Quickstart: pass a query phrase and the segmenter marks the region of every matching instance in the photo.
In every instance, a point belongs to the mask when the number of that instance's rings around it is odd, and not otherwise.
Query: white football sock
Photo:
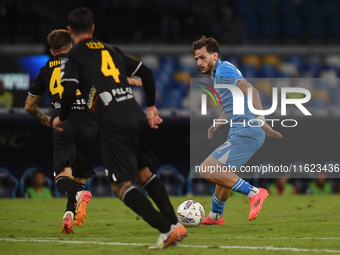
[[[179,222],[178,221],[175,225],[175,227],[176,227],[183,225]]]
[[[211,220],[215,221],[221,218],[222,217],[222,213],[215,213],[211,211],[209,215],[211,219]]]
[[[253,197],[259,193],[260,189],[256,187],[253,186],[251,190],[247,196],[249,198]]]
[[[67,215],[68,214],[70,213],[71,215],[72,221],[74,218],[74,213],[71,211],[66,211],[63,217],[63,220]]]
[[[82,189],[80,192],[79,190],[76,194],[76,198],[75,196],[77,202],[80,196],[83,191]]]

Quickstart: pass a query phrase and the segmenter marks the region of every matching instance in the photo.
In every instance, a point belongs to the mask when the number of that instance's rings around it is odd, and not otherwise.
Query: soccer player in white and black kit
[[[53,143],[54,173],[58,190],[69,197],[63,219],[62,233],[73,233],[73,219],[75,225],[81,226],[86,216],[85,210],[87,205],[91,198],[91,192],[83,190],[87,179],[91,177],[93,173],[93,165],[95,144],[97,133],[97,125],[93,117],[89,113],[86,102],[78,89],[74,95],[75,97],[71,104],[71,109],[69,115],[69,122],[63,126],[64,132],[53,131]],[[25,110],[37,119],[41,121],[43,125],[48,126],[50,125],[51,118],[42,112],[37,105],[41,97],[47,91],[54,109],[52,120],[59,115],[62,95],[64,89],[60,83],[60,64],[65,55],[72,47],[72,40],[67,30],[60,29],[54,30],[48,35],[47,40],[51,49],[52,58],[41,69],[29,90],[25,105]]]
[[[64,87],[60,117],[53,120],[53,126],[60,131],[60,125],[66,121],[74,99],[75,92],[78,86],[87,101],[88,107],[94,116],[98,125],[100,137],[101,149],[103,163],[109,177],[114,194],[149,224],[161,232],[154,248],[165,248],[170,245],[174,245],[180,240],[187,236],[187,231],[178,221],[163,184],[148,168],[156,159],[148,144],[149,130],[148,121],[151,128],[157,128],[162,121],[155,106],[155,86],[152,71],[143,64],[124,55],[119,49],[92,38],[94,30],[93,17],[91,11],[85,8],[77,8],[71,12],[68,18],[68,29],[75,46],[62,61],[61,70],[61,83]],[[135,76],[141,77],[146,97],[147,117],[135,100],[126,78]],[[157,205],[160,211],[156,211],[146,196],[131,184],[131,180],[136,178]]]

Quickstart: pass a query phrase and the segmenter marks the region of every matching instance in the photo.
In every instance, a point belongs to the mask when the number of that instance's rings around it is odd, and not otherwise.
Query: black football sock
[[[66,211],[71,211],[75,214],[74,215],[76,214],[75,209],[76,197],[77,192],[85,189],[85,185],[80,183],[77,183],[79,187],[74,189],[77,191],[75,192],[74,196],[72,195],[68,197],[68,201],[66,207]]]
[[[171,224],[159,211],[155,210],[148,198],[143,194],[139,190],[133,186],[132,186],[127,189],[124,192],[121,200],[144,220],[151,226],[157,229],[162,233],[167,233],[171,229]]]
[[[62,176],[62,177],[57,178],[56,182],[58,191],[68,196],[68,201],[66,207],[66,211],[72,211],[74,214],[75,212],[75,207],[76,199],[75,197],[77,192],[82,190],[84,189],[84,185],[76,182],[74,181],[69,177]]]
[[[66,205],[66,211],[64,212],[69,211],[70,211],[74,213],[74,215],[76,214],[75,209],[75,203],[76,202],[72,201],[72,199],[68,198],[68,201]]]
[[[167,194],[166,190],[164,185],[156,175],[151,176],[149,180],[144,183],[143,187],[148,193],[151,198],[155,203],[159,209],[160,211],[167,220],[173,224],[176,224],[178,221],[172,205]]]

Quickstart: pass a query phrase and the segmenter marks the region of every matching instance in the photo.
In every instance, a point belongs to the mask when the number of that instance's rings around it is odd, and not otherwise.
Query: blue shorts
[[[227,166],[235,167],[237,169],[246,163],[262,145],[265,139],[265,133],[262,128],[258,127],[246,127],[235,130],[230,129],[227,141],[217,148],[211,155],[223,164]]]

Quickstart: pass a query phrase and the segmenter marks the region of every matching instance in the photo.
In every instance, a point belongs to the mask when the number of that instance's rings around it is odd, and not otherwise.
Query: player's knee
[[[56,180],[61,177],[67,177],[73,180],[74,178],[71,173],[71,175],[70,175],[66,173],[66,174],[62,172],[63,173],[61,173],[55,177],[55,181]]]
[[[150,168],[146,167],[142,169],[138,172],[138,174],[137,179],[138,183],[142,185],[146,182],[151,178],[153,174],[152,173],[149,169]]]
[[[72,168],[70,167],[65,167],[62,172],[58,174],[55,178],[56,181],[59,177],[68,177],[72,179],[74,179],[72,172]]]
[[[203,179],[205,179],[205,180],[211,183],[216,183],[216,178],[208,177],[210,178],[207,177]]]
[[[203,171],[199,171],[200,176],[204,179],[208,181],[209,178],[211,178],[211,176],[210,172]],[[201,164],[200,169],[204,169],[204,166],[202,165]]]
[[[200,176],[207,181],[213,183],[215,183],[215,180],[214,175],[209,172],[200,172]]]
[[[131,181],[116,182],[112,181],[111,184],[111,186],[112,190],[116,197],[120,198],[121,199],[123,194],[128,188],[132,186]]]
[[[75,177],[72,179],[78,183],[84,184],[85,185],[87,180],[88,179],[84,178]]]

